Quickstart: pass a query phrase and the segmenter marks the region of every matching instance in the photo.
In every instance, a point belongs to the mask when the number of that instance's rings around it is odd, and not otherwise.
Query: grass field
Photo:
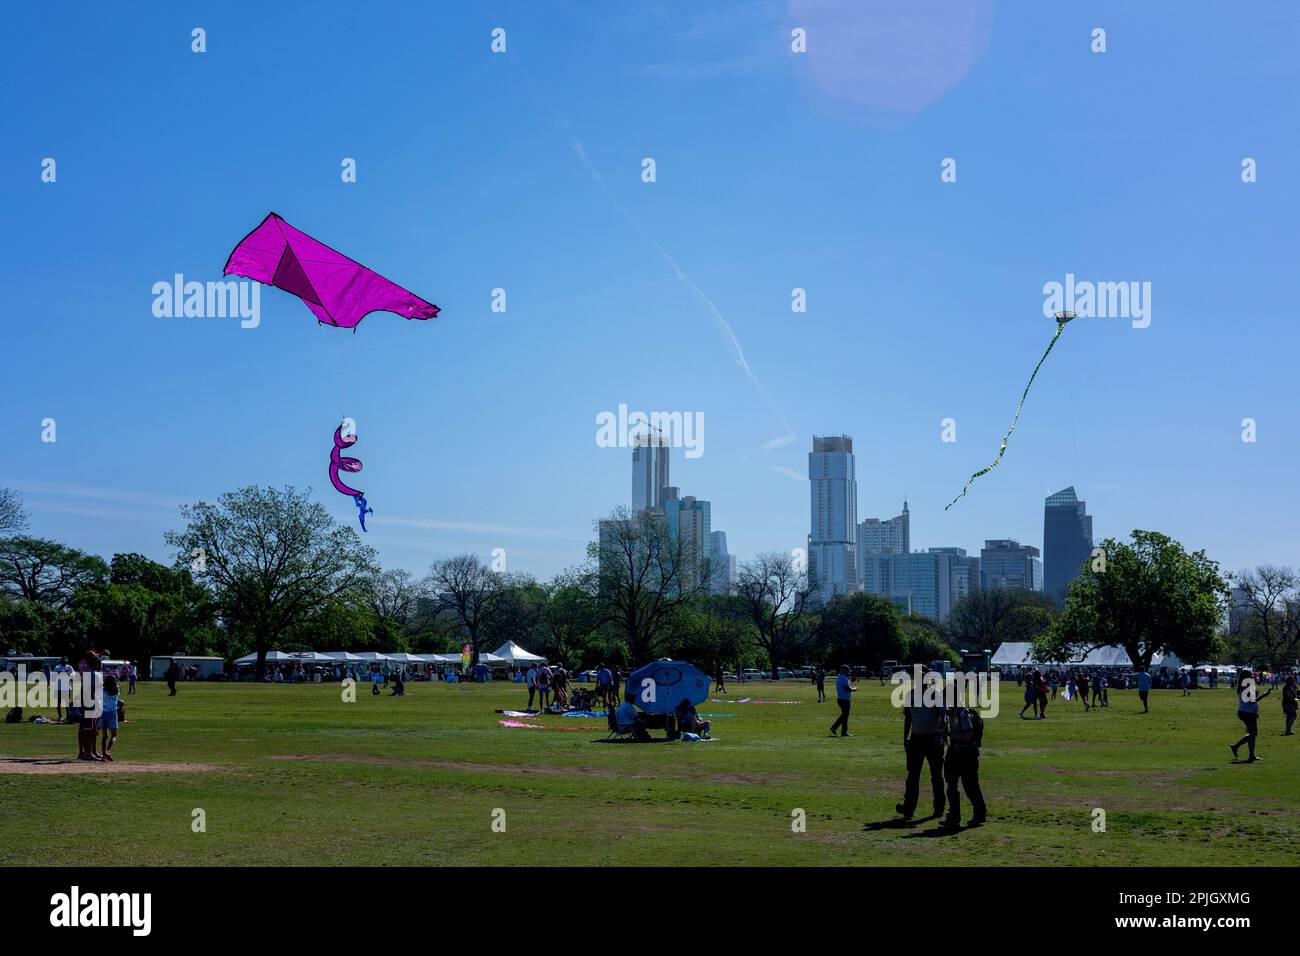
[[[737,684],[725,697],[804,701],[799,704],[705,703],[700,712],[737,715],[715,718],[713,743],[605,746],[603,730],[549,729],[601,721],[545,717],[546,730],[504,728],[493,710],[524,705],[518,685],[410,684],[407,698],[374,697],[360,684],[356,703],[343,704],[337,685],[184,684],[172,699],[162,684],[142,683],[132,699],[112,766],[41,764],[29,758],[75,756],[75,730],[62,725],[0,725],[0,865],[431,864],[870,865],[995,864],[1293,865],[1300,862],[1299,737],[1284,738],[1277,699],[1261,703],[1260,763],[1233,763],[1227,745],[1241,735],[1230,690],[1152,691],[1152,713],[1143,717],[1134,692],[1112,691],[1110,708],[1085,714],[1080,705],[1055,702],[1044,721],[1018,721],[1019,690],[1006,687],[1000,716],[987,722],[981,772],[991,820],[984,827],[936,837],[935,825],[863,827],[893,820],[902,785],[901,719],[876,681],[861,683],[849,740],[826,736],[836,705],[819,703],[807,682]],[[794,808],[806,810],[807,832],[791,832]],[[1093,832],[1093,808],[1106,810],[1106,833]],[[194,809],[206,814],[206,833],[191,832]],[[505,810],[506,832],[491,829],[497,808]]]

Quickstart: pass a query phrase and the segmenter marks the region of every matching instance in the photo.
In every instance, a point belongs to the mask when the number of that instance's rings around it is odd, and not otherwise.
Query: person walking
[[[177,692],[176,687],[176,683],[180,675],[180,670],[179,666],[174,658],[172,658],[164,675],[169,689],[169,696],[176,696]]]
[[[720,665],[716,668],[715,679],[715,688],[717,692],[724,693],[726,692],[725,680],[725,669]]]
[[[136,687],[138,676],[138,668],[135,661],[130,661],[128,668],[128,695],[134,695],[136,692]]]
[[[986,820],[987,810],[979,780],[979,757],[984,727],[983,718],[977,711],[966,707],[953,707],[948,714],[949,745],[945,760],[944,771],[947,787],[948,814],[943,823],[944,828],[955,830],[961,828],[959,787],[964,790],[972,808],[971,827],[981,826]]]
[[[1285,719],[1285,727],[1283,735],[1287,736],[1294,735],[1292,730],[1297,714],[1297,689],[1296,678],[1294,674],[1288,674],[1284,681],[1282,689],[1282,706]]]
[[[1037,708],[1037,715],[1039,719],[1045,719],[1048,702],[1047,691],[1048,693],[1048,686],[1045,676],[1041,673],[1036,673],[1034,684],[1036,696]]]
[[[1152,684],[1152,677],[1145,669],[1133,675],[1135,683],[1137,687],[1139,699],[1143,706],[1143,713],[1149,713],[1149,694]]]
[[[1240,740],[1229,746],[1235,759],[1239,757],[1239,749],[1243,744],[1247,744],[1249,756],[1246,762],[1256,762],[1261,759],[1255,753],[1258,728],[1259,701],[1272,694],[1271,688],[1258,695],[1256,680],[1251,672],[1245,671],[1240,674],[1236,687],[1237,715],[1244,725],[1246,733]]]
[[[1033,707],[1035,716],[1037,718],[1037,694],[1033,678],[1026,676],[1023,681],[1024,687],[1023,697],[1024,705],[1019,714],[1020,719],[1030,719],[1025,717],[1025,711]]]
[[[841,665],[838,670],[838,674],[836,682],[837,696],[837,702],[840,712],[839,716],[830,728],[830,736],[835,737],[837,728],[842,728],[841,737],[850,737],[848,722],[851,708],[852,694],[857,691],[857,687],[852,684],[849,677],[850,671],[848,665]]]
[[[929,764],[933,804],[933,817],[942,817],[945,806],[945,789],[943,775],[944,750],[943,735],[946,712],[941,706],[926,706],[921,686],[913,686],[907,693],[908,704],[903,707],[904,727],[903,731],[907,773],[903,800],[895,809],[907,820],[913,816],[919,801],[920,774],[924,765]],[[1026,676],[1027,696],[1034,687],[1033,678]]]
[[[818,703],[825,702],[827,698],[825,692],[825,670],[821,665],[817,665],[814,670],[813,678],[818,694]]]

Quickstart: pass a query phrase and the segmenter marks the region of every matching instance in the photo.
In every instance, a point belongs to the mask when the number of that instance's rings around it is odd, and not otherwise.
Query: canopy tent
[[[332,665],[340,662],[330,655],[308,650],[307,652],[299,652],[292,655],[294,659],[303,663],[328,664]]]
[[[1089,668],[1099,667],[1112,668],[1132,667],[1132,663],[1127,652],[1118,645],[1095,648],[1082,657],[1066,661],[1036,661],[1032,659],[1032,642],[1003,642],[991,657],[991,665],[1002,667],[1029,666],[1055,666]],[[1180,667],[1182,663],[1173,653],[1156,653],[1151,660],[1151,669],[1167,668],[1172,670]]]
[[[454,664],[459,664],[463,661],[460,653],[435,653],[422,655],[429,663]]]
[[[291,655],[280,651],[268,651],[265,659],[267,663],[296,663],[298,659]],[[251,665],[256,663],[258,655],[254,652],[237,659],[233,662],[237,665]]]
[[[485,652],[479,653],[479,663],[490,666],[508,666],[511,662],[494,654]]]
[[[355,663],[363,661],[365,659],[353,653],[343,651],[338,651],[334,652],[325,652],[324,656],[329,658],[338,663]]]
[[[374,662],[382,662],[392,660],[389,656],[379,652],[365,651],[367,652],[360,652],[357,656],[360,660]]]
[[[493,655],[512,664],[521,664],[544,663],[546,658],[529,652],[512,640],[504,643],[494,651]]]
[[[421,664],[428,663],[422,655],[411,654],[406,652],[398,652],[386,655],[389,661],[401,663],[414,663]]]
[[[648,714],[672,713],[681,700],[688,699],[695,704],[703,703],[708,697],[710,680],[703,672],[688,662],[669,659],[660,659],[635,670],[627,677],[626,686],[627,692],[636,695],[635,703]]]

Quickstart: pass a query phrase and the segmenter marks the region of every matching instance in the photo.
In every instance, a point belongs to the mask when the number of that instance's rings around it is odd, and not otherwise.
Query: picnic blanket
[[[772,701],[764,700],[755,700],[751,703],[758,704],[801,704],[805,701],[789,700]]]
[[[532,723],[515,720],[499,720],[498,722],[501,726],[509,728],[519,728],[567,731],[607,730],[607,725],[574,725],[549,727],[536,723]]]
[[[710,701],[717,703],[747,703],[751,701],[749,697],[741,699],[725,699],[711,698]]]
[[[573,718],[573,717],[584,718],[606,718],[607,714],[604,712],[578,711],[570,711],[563,714],[564,717]]]

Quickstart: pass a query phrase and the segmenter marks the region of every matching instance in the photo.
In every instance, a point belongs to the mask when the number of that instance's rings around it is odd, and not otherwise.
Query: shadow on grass
[[[938,815],[932,814],[924,817],[906,818],[896,817],[886,820],[866,823],[862,828],[866,831],[877,831],[889,829],[912,829],[920,824],[931,820],[938,819]]]

